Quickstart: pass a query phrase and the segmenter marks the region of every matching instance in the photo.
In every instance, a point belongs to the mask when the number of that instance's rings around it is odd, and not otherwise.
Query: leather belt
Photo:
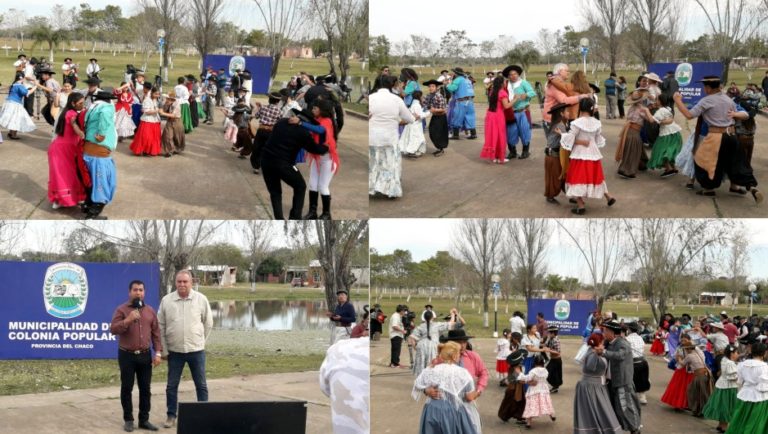
[[[559,156],[559,152],[560,148],[545,148],[545,154],[546,156],[557,157]]]
[[[470,100],[474,98],[473,96],[471,96],[467,97],[459,98],[455,101],[459,102],[466,101]]]
[[[111,151],[107,148],[85,140],[84,144],[83,153],[90,156],[97,157],[110,157]]]
[[[272,131],[274,126],[272,125],[260,125],[258,128],[258,130]]]
[[[516,113],[520,113],[524,112],[528,110],[528,107],[526,107],[522,109],[517,109],[513,111]]]
[[[693,371],[693,374],[697,376],[709,375],[709,370],[706,368],[700,368]]]
[[[708,130],[710,132],[714,133],[718,133],[725,134],[723,133],[731,134],[731,135],[735,133],[734,127],[733,126],[723,127],[718,127],[710,126]]]
[[[122,351],[136,355],[138,355],[150,352],[150,348],[138,350],[130,350],[120,347],[119,349]]]
[[[642,130],[642,126],[638,124],[634,123],[629,123],[628,127],[631,129],[638,131],[640,131]]]

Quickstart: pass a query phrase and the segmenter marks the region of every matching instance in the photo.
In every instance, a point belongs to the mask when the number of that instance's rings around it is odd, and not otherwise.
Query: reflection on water
[[[273,301],[218,301],[210,303],[213,313],[215,328],[226,329],[281,330],[309,330],[324,329],[328,327],[329,321],[326,315],[328,309],[327,304],[324,300],[310,301]],[[358,314],[359,319],[362,315],[364,302],[352,302]]]

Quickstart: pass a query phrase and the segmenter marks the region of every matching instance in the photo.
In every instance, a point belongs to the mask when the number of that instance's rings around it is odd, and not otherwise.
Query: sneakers
[[[164,428],[171,428],[175,426],[176,422],[176,418],[173,416],[168,416],[167,419],[163,425]]]
[[[60,208],[61,206],[58,202],[54,201],[51,206],[53,207],[51,208],[55,210]]]

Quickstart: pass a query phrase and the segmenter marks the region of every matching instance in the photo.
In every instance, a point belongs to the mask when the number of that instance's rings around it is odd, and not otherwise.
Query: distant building
[[[732,305],[734,300],[731,294],[723,292],[702,292],[699,296],[699,304],[710,305],[721,305],[723,306]]]
[[[324,273],[320,261],[316,259],[311,261],[307,266],[291,265],[286,267],[283,278],[283,283],[289,283],[295,278],[301,278],[306,286],[315,287],[320,287],[324,285]],[[369,267],[353,267],[349,268],[355,280],[352,286],[367,287],[370,285],[370,271]]]
[[[212,286],[229,287],[235,285],[237,273],[237,267],[222,265],[199,265],[194,268],[193,272],[198,283],[205,286]]]
[[[315,57],[313,49],[311,47],[303,46],[295,46],[293,47],[288,47],[283,50],[282,55],[283,58],[292,58],[311,59]]]

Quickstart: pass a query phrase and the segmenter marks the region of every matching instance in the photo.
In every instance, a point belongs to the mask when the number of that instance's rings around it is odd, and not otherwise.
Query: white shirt
[[[404,335],[402,331],[403,327],[401,315],[396,312],[390,317],[390,321],[389,338],[399,337],[403,339]],[[401,330],[396,330],[395,327],[397,327]]]
[[[534,337],[528,336],[530,335],[525,334],[522,339],[521,342],[521,347],[526,348],[527,346],[531,346],[535,349],[539,349],[540,345],[540,339],[538,336]],[[530,353],[529,353],[528,357],[532,357],[536,354]]]
[[[716,382],[715,387],[719,389],[738,388],[738,378],[737,367],[736,363],[724,357],[721,360],[721,369],[720,376]]]
[[[645,345],[641,337],[636,333],[630,333],[626,338],[632,348],[633,358],[640,358],[645,357],[643,353]]]
[[[510,325],[510,329],[512,333],[518,332],[523,336],[525,336],[525,332],[526,326],[525,321],[521,318],[517,316],[514,316],[509,319]]]
[[[660,125],[659,133],[659,137],[673,134],[681,131],[681,127],[673,121],[671,124],[664,125]],[[666,107],[661,107],[654,113],[653,117],[659,122],[672,118],[673,119],[674,117],[670,109]]]
[[[144,113],[148,111],[153,111],[157,112],[158,108],[157,102],[150,97],[144,99],[142,103],[142,116],[140,117],[140,121],[154,123],[159,123],[161,119],[159,113],[151,114]]]
[[[760,402],[768,400],[768,364],[762,361],[750,359],[739,364],[737,370],[738,384],[742,386],[736,397],[740,400],[751,402]]]
[[[101,68],[98,64],[90,63],[89,63],[87,67],[86,72],[88,76],[92,76],[97,73],[100,72]]]
[[[185,104],[189,105],[189,101],[188,100],[190,95],[189,91],[185,85],[181,84],[178,85],[173,88],[176,94],[176,97],[180,104]]]
[[[497,340],[496,351],[497,351],[496,360],[506,360],[507,356],[511,353],[510,347],[510,343],[507,339],[502,337]]]
[[[320,390],[331,399],[331,417],[334,433],[340,434],[353,433],[368,434],[370,430],[369,404],[370,382],[370,354],[368,338],[342,339],[328,348],[325,358],[320,368],[319,376]]]
[[[369,97],[369,111],[370,115],[369,126],[370,135],[369,140],[369,146],[375,146],[379,147],[388,146],[393,146],[397,143],[398,135],[398,127],[401,119],[408,123],[412,123],[415,119],[401,98],[391,93],[387,88],[380,89]]]
[[[158,319],[163,350],[163,355],[167,355],[169,351],[183,353],[195,352],[204,350],[206,341],[213,327],[213,318],[209,302],[203,293],[191,290],[188,297],[182,300],[177,291],[171,292],[162,298],[158,312]]]
[[[561,136],[561,146],[565,149],[571,151],[570,159],[586,160],[591,161],[598,161],[602,159],[602,155],[599,148],[604,147],[606,142],[602,134],[600,121],[592,117],[579,117],[571,123],[571,130]],[[575,140],[585,140],[589,142],[588,146],[579,145],[575,145]]]

